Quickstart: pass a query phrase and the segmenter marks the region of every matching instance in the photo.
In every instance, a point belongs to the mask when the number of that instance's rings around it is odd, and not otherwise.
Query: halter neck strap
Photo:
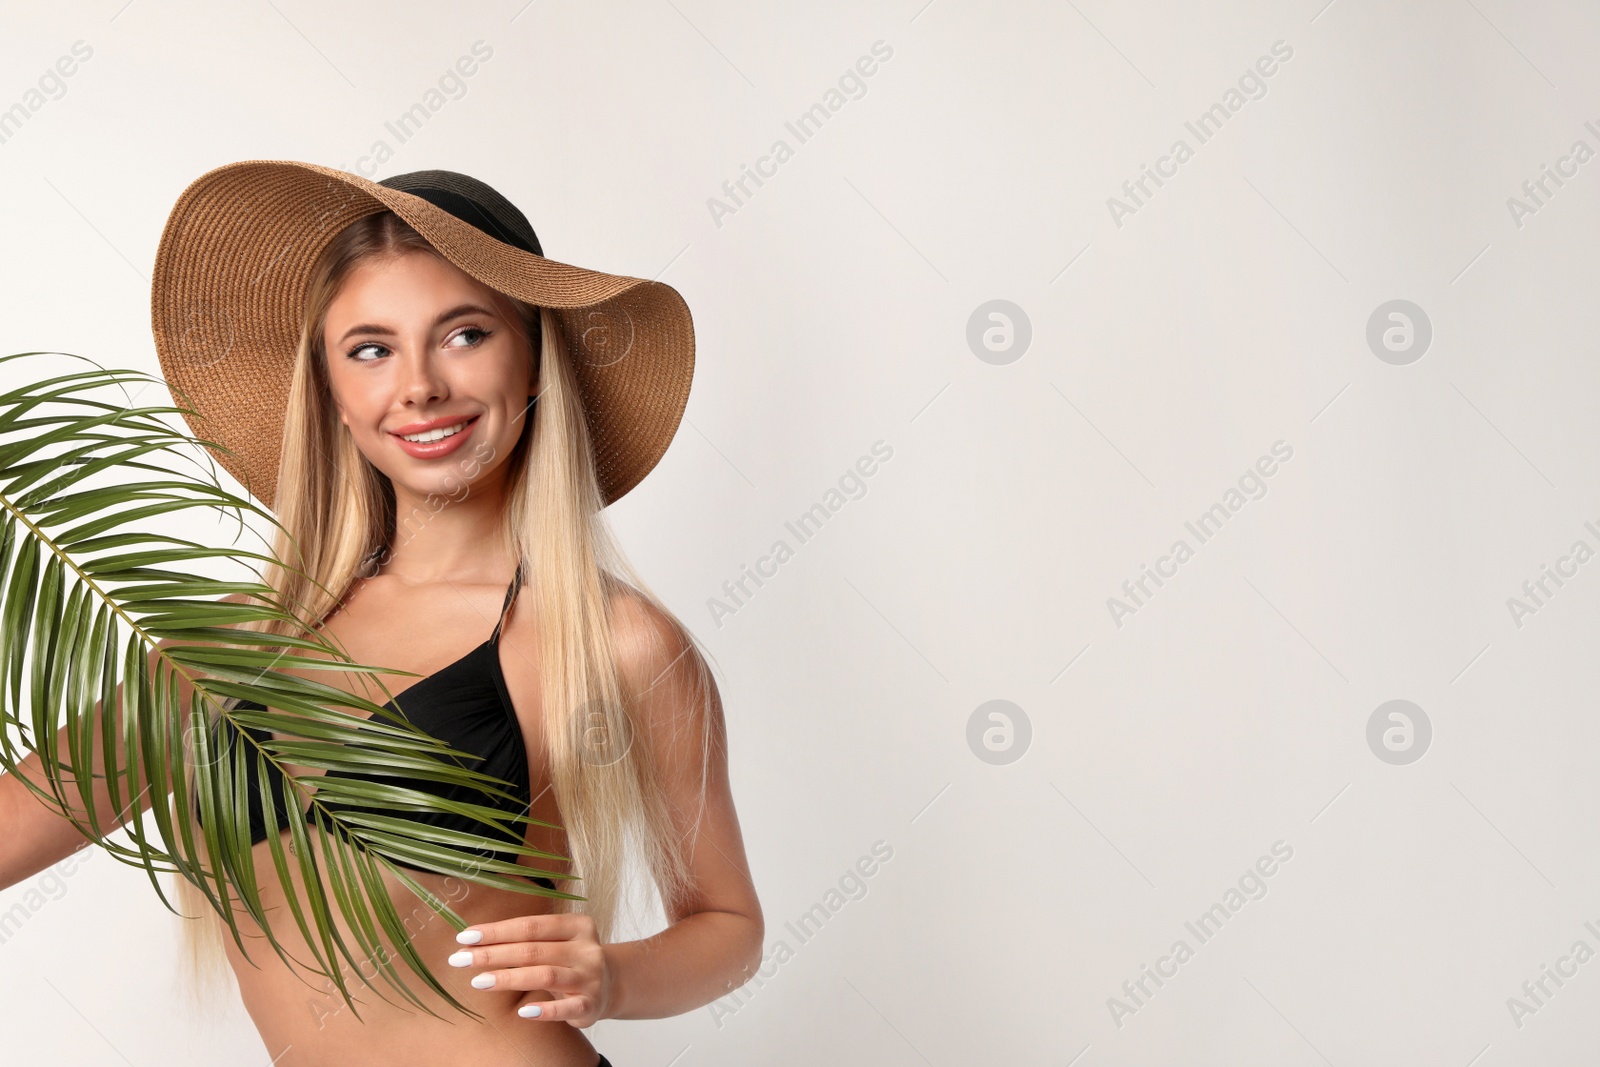
[[[519,562],[506,594],[499,618],[490,639],[491,643],[497,643],[500,637],[505,620],[522,582],[522,564]]]

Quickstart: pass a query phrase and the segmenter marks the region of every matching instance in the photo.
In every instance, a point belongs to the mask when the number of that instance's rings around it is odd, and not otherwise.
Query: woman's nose
[[[444,399],[448,393],[448,388],[433,359],[425,350],[413,349],[412,353],[401,358],[401,379],[399,386],[402,400],[418,406]]]

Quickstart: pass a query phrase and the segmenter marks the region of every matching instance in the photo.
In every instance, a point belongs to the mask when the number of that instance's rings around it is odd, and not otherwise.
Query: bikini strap
[[[499,639],[508,612],[522,583],[522,566],[519,562],[507,592],[497,624],[490,639],[491,643],[497,643]]]

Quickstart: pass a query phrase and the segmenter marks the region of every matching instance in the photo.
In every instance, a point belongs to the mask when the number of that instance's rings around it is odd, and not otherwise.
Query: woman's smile
[[[414,458],[426,460],[440,458],[453,452],[464,444],[480,417],[445,416],[440,418],[406,425],[389,432],[402,450]]]

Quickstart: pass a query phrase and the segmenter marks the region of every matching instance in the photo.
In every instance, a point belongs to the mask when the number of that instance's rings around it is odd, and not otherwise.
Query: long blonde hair
[[[657,610],[686,645],[697,706],[682,710],[699,734],[702,812],[712,748],[722,740],[720,708],[703,646],[638,576],[606,522],[584,406],[558,316],[501,293],[495,295],[510,303],[534,352],[538,398],[508,463],[503,535],[524,576],[538,623],[544,748],[576,881],[558,877],[557,889],[586,897],[583,901],[552,900],[557,911],[580,911],[593,918],[601,942],[612,940],[622,916],[626,859],[633,853],[653,879],[669,914],[689,889],[684,847],[666,796],[660,759],[643,724],[632,719],[637,693],[625,693],[617,665],[612,624],[614,597],[630,596]],[[441,254],[392,211],[357,219],[334,238],[312,268],[286,413],[274,511],[287,532],[275,535],[275,557],[296,567],[271,566],[263,576],[286,604],[299,605],[305,620],[322,620],[344,599],[413,516],[398,517],[392,483],[363,456],[335,414],[324,361],[323,328],[328,307],[357,263],[417,251]],[[226,978],[222,922],[199,889],[181,875],[172,876],[182,907],[188,985],[196,997]],[[192,811],[174,815],[195,822]]]

